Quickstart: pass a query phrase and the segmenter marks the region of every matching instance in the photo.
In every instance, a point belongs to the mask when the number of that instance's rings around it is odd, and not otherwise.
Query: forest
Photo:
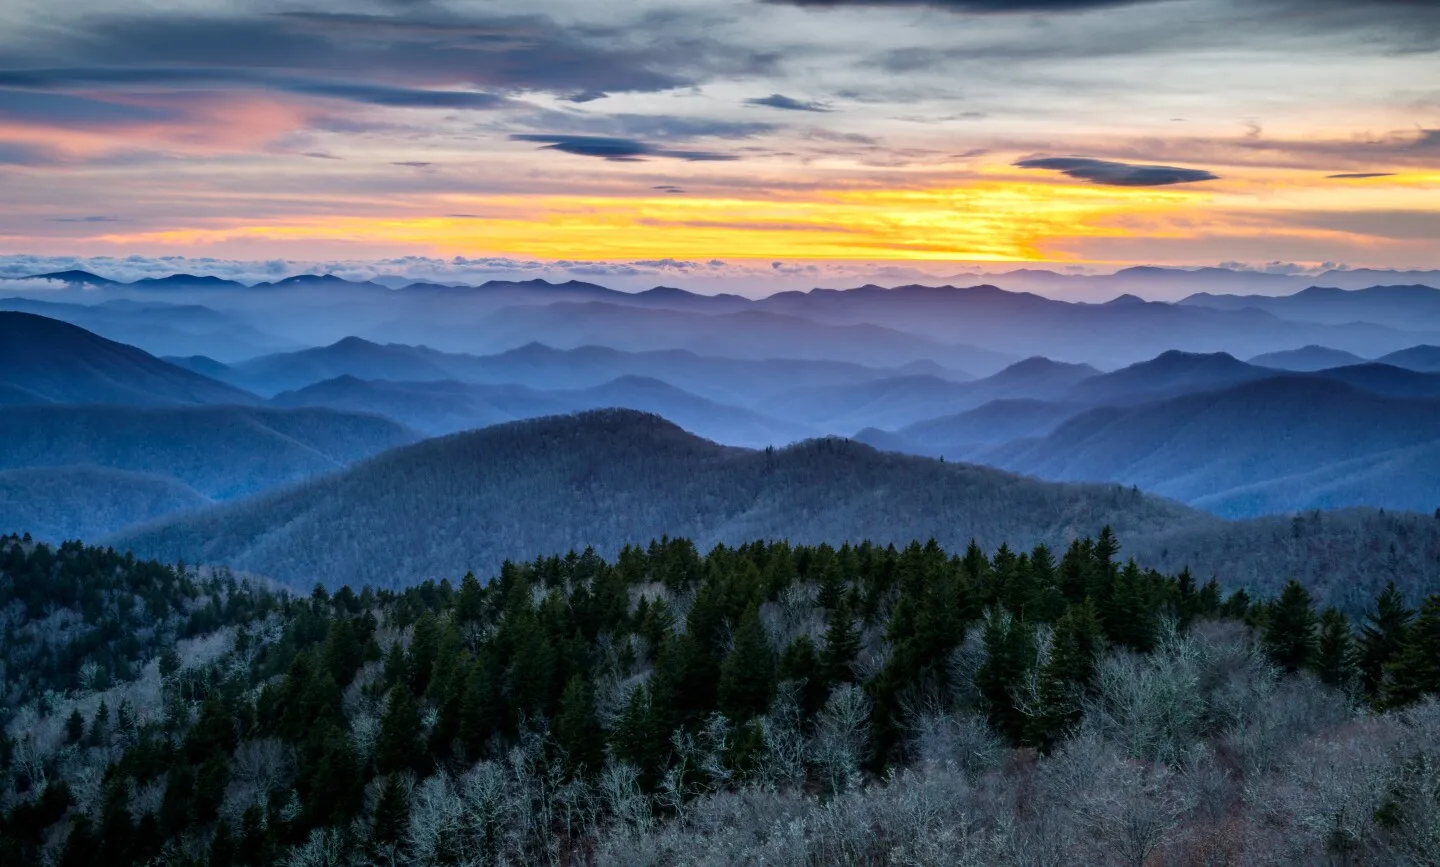
[[[1391,584],[1357,617],[1318,604],[1298,581],[1263,599],[1215,580],[1139,568],[1109,528],[1060,550],[868,544],[801,546],[775,541],[700,550],[683,538],[625,547],[611,562],[589,551],[502,565],[497,574],[395,589],[317,587],[309,595],[219,569],[171,566],[72,541],[55,548],[21,536],[0,538],[0,861],[7,865],[684,864],[1286,865],[1435,865],[1440,844],[1440,594],[1416,599]]]

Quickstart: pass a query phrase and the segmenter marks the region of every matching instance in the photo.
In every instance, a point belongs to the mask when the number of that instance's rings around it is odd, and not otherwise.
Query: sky
[[[0,253],[12,261],[93,257],[163,269],[165,262],[248,261],[281,272],[319,261],[582,263],[600,273],[635,268],[695,280],[723,273],[783,284],[825,276],[941,275],[963,266],[1010,268],[1025,262],[1089,272],[1132,264],[1440,268],[1440,2],[1421,0],[634,0],[344,0],[143,0],[5,0],[0,16]]]

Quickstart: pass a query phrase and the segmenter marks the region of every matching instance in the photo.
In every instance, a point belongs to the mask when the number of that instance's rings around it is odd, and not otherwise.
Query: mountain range
[[[593,548],[605,554],[669,534],[684,534],[701,547],[775,537],[810,543],[865,539],[902,544],[927,537],[961,549],[972,539],[989,551],[1003,541],[1022,549],[1041,542],[1058,547],[1109,524],[1127,541],[1127,551],[1146,565],[1225,576],[1230,585],[1274,592],[1286,576],[1303,577],[1336,597],[1368,599],[1387,576],[1403,571],[1410,580],[1440,581],[1440,520],[1425,516],[1357,510],[1234,523],[1125,486],[1046,483],[985,467],[879,452],[863,444],[837,439],[813,440],[780,450],[754,451],[724,447],[693,436],[657,417],[619,409],[499,425],[397,449],[341,472],[250,499],[164,520],[111,537],[109,543],[162,559],[226,563],[303,586],[366,583],[392,586],[440,576],[495,573],[504,559],[528,560],[542,551]]]
[[[586,282],[493,281],[474,287],[412,282],[395,288],[376,282],[343,280],[332,275],[301,275],[255,286],[178,275],[146,283],[88,282],[76,275],[55,279],[75,289],[50,290],[52,300],[93,302],[98,298],[206,305],[272,338],[316,347],[353,335],[374,341],[423,344],[447,351],[492,354],[538,341],[564,349],[595,344],[625,351],[677,349],[742,358],[809,358],[892,366],[923,359],[982,377],[1031,354],[1106,368],[1125,366],[1172,349],[1200,353],[1224,352],[1245,358],[1314,344],[1372,359],[1419,344],[1440,344],[1440,322],[1435,317],[1440,291],[1417,282],[1440,282],[1424,274],[1408,275],[1418,284],[1400,287],[1377,285],[1354,291],[1308,289],[1278,298],[1193,292],[1179,304],[1142,300],[1147,279],[1164,286],[1180,279],[1193,288],[1249,284],[1250,277],[1232,272],[1178,272],[1165,269],[1135,269],[1114,276],[1112,283],[1124,292],[1104,303],[1078,302],[1074,293],[1047,297],[1025,291],[1030,273],[1014,272],[996,285],[861,287],[783,292],[763,298],[701,295],[667,286],[629,293]],[[141,343],[147,349],[169,355],[214,354]],[[1329,298],[1338,291],[1341,313],[1332,313]]]

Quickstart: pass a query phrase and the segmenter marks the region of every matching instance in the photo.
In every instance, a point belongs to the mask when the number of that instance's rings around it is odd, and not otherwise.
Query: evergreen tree
[[[1286,671],[1292,673],[1309,664],[1315,655],[1317,622],[1310,594],[1299,582],[1292,579],[1285,585],[1280,596],[1268,608],[1268,620],[1264,629],[1264,644],[1271,659]]]
[[[828,623],[823,652],[820,662],[822,676],[827,687],[852,681],[855,677],[853,667],[861,646],[861,636],[855,627],[853,615],[847,602],[842,601],[828,613]]]
[[[1354,689],[1359,682],[1358,650],[1348,619],[1337,609],[1332,606],[1325,609],[1319,620],[1319,631],[1313,665],[1322,681],[1346,691]]]
[[[414,698],[407,687],[402,684],[391,690],[375,746],[375,763],[377,771],[382,774],[390,774],[424,770],[425,760],[422,737],[423,728],[419,711]]]
[[[1108,636],[1114,643],[1144,653],[1153,649],[1158,630],[1156,606],[1150,588],[1150,583],[1132,558],[1114,579],[1109,604],[1104,611],[1103,620]]]
[[[409,825],[410,815],[409,793],[401,776],[392,774],[386,780],[375,808],[372,824],[372,839],[382,847],[394,847],[402,840]]]
[[[1440,694],[1440,594],[1433,594],[1424,601],[1414,622],[1407,630],[1405,640],[1399,651],[1387,667],[1386,705],[1390,707],[1403,707],[1419,701],[1427,695]]]
[[[992,609],[984,624],[982,639],[987,658],[975,674],[975,686],[986,701],[989,720],[994,729],[1017,744],[1023,740],[1027,722],[1015,699],[1015,692],[1029,672],[1034,658],[1033,634],[1026,624],[1001,609]]]
[[[783,651],[777,665],[777,681],[794,681],[801,685],[800,700],[802,714],[808,718],[819,711],[823,706],[829,690],[814,643],[808,635],[803,634],[796,637]]]
[[[1088,600],[1079,605],[1071,606],[1054,625],[1050,656],[1040,673],[1039,680],[1040,713],[1029,721],[1028,738],[1031,742],[1048,749],[1063,732],[1078,722],[1082,714],[1081,700],[1094,681],[1097,661],[1105,646],[1105,636],[1093,603]]]
[[[1386,669],[1400,651],[1404,643],[1407,631],[1416,613],[1405,605],[1404,598],[1391,580],[1376,598],[1374,609],[1366,615],[1360,630],[1359,648],[1362,685],[1368,695],[1375,699],[1382,697]]]
[[[67,742],[71,744],[79,743],[85,737],[85,721],[78,708],[73,710],[66,723],[66,728]]]
[[[718,695],[719,709],[733,721],[742,722],[766,712],[774,695],[775,687],[775,655],[756,606],[752,606],[746,611],[734,635],[734,648],[726,657],[721,667]]]
[[[593,685],[588,677],[577,674],[568,680],[561,699],[559,712],[554,722],[554,734],[557,743],[567,756],[569,774],[593,774],[599,771],[604,761],[605,734],[598,721]]]

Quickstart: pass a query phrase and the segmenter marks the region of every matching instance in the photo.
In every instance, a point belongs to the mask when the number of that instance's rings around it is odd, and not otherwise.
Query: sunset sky
[[[299,261],[455,256],[626,263],[671,259],[782,271],[812,262],[902,263],[944,274],[958,263],[1051,263],[1103,268],[1135,264],[1285,263],[1440,268],[1440,4],[1429,0],[868,0],[683,0],[598,3],[587,0],[312,0],[303,3],[201,0],[5,0],[0,22],[0,255]]]

